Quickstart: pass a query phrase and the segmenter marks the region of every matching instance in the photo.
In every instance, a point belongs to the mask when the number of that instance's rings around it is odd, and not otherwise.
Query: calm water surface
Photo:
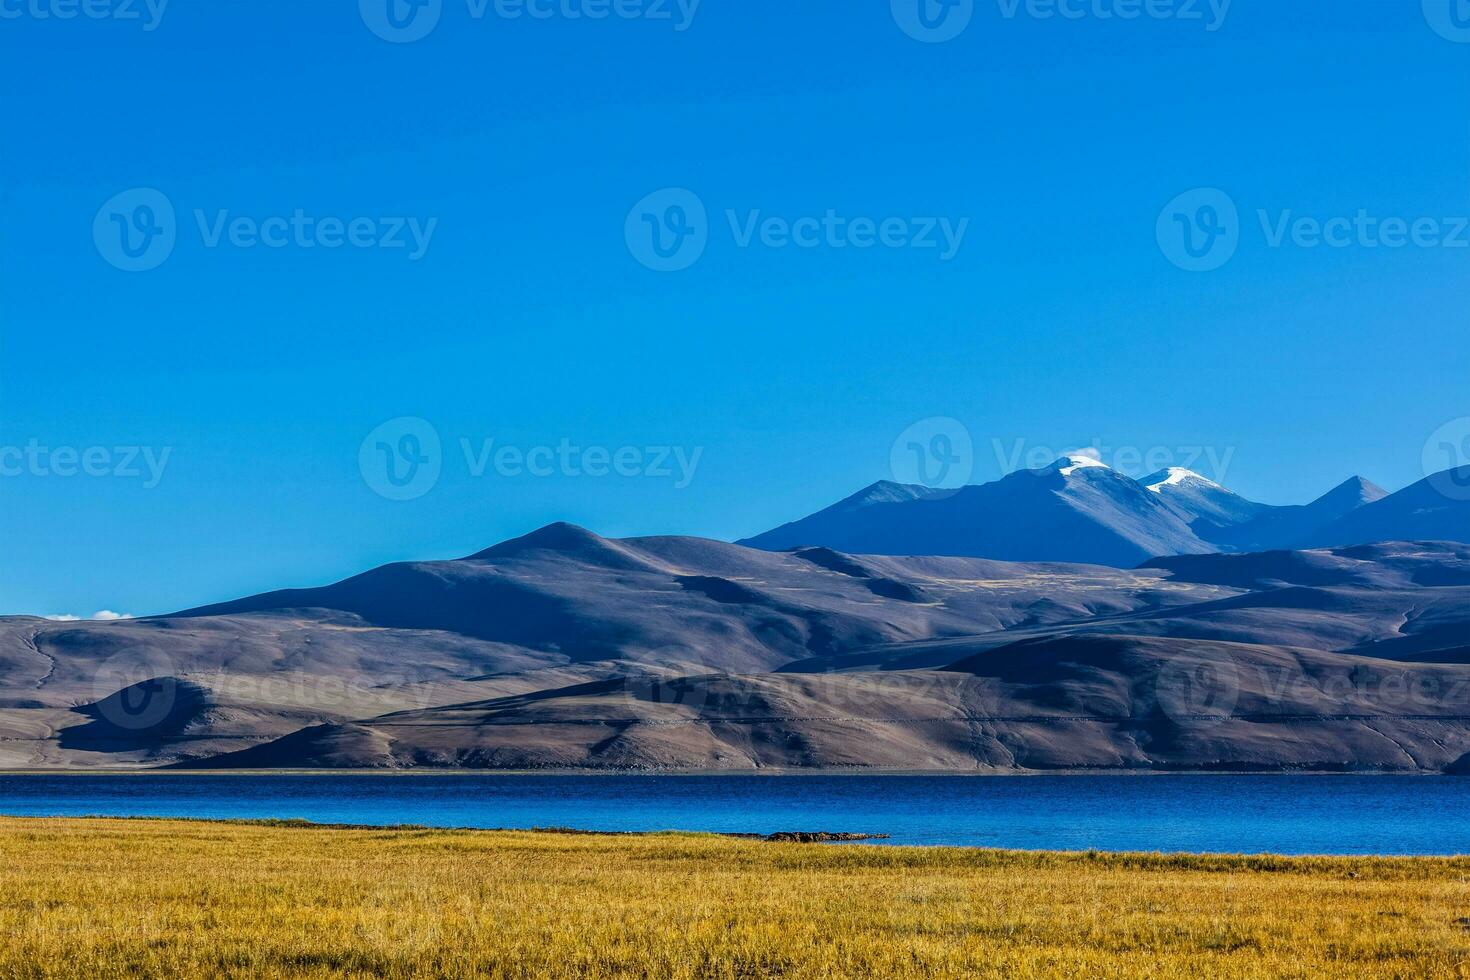
[[[1010,848],[1343,854],[1470,854],[1470,778],[1376,776],[1057,776],[1015,777],[909,776],[242,775],[0,775],[0,813],[11,815],[109,815],[222,818],[299,818],[319,822],[497,828],[568,827],[591,830],[757,832],[819,830],[888,833],[892,844],[957,845]]]

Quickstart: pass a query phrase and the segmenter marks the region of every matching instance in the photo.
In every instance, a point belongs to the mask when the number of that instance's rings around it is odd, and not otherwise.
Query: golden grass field
[[[0,977],[742,977],[1399,977],[1470,976],[1470,859],[1313,859],[1033,854],[976,850],[777,844],[692,835],[582,836],[543,833],[336,829],[171,821],[33,820],[0,818]]]

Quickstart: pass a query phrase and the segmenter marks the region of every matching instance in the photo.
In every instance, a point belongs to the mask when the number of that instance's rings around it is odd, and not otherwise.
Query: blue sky
[[[623,15],[591,20],[585,0],[538,0],[543,18],[447,0],[421,40],[389,41],[383,3],[169,3],[92,0],[94,16],[65,17],[69,0],[2,0],[0,313],[0,613],[159,612],[274,587],[317,584],[393,559],[458,556],[559,518],[608,534],[687,533],[732,538],[766,529],[891,475],[891,448],[904,430],[933,417],[956,419],[971,440],[970,479],[993,480],[1022,452],[1092,445],[1188,458],[1246,495],[1274,503],[1303,502],[1357,472],[1394,489],[1421,478],[1430,433],[1470,414],[1469,248],[1456,247],[1456,217],[1470,214],[1470,42],[1435,2],[1234,0],[1221,19],[1205,0],[1155,0],[1155,16],[1122,19],[1130,0],[1071,0],[1066,18],[1045,3],[977,0],[956,37],[929,42],[901,0],[762,2],[619,0]],[[1165,206],[1198,188],[1218,189],[1239,214],[1216,269],[1188,271]],[[1340,244],[1318,244],[1300,222],[1359,216],[1421,220],[1419,242],[1388,248],[1359,222]],[[663,272],[639,229],[694,227],[696,212],[703,209],[686,268]],[[1206,194],[1183,198],[1180,221],[1202,221]],[[412,483],[383,483],[388,460]]]

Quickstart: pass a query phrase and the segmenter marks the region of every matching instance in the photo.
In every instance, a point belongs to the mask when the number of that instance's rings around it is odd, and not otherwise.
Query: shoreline
[[[1409,863],[1470,862],[1470,853],[1425,854],[1287,853],[1267,851],[1176,851],[1096,848],[1027,848],[945,844],[872,844],[891,839],[889,834],[834,831],[779,831],[768,834],[670,829],[648,830],[592,830],[569,827],[485,827],[412,824],[364,824],[317,822],[296,818],[221,818],[172,816],[83,814],[58,816],[0,814],[0,827],[7,823],[74,825],[84,823],[135,825],[181,824],[190,827],[212,827],[282,831],[425,835],[510,836],[527,835],[537,838],[581,838],[635,841],[688,839],[776,845],[819,846],[824,849],[850,847],[866,850],[972,853],[1003,858],[1030,859],[1051,857],[1068,860],[1134,860],[1191,863],[1199,861],[1248,862],[1265,860],[1304,863],[1396,862]]]
[[[0,778],[40,776],[160,776],[192,778],[199,777],[334,776],[435,777],[457,776],[508,777],[544,776],[617,778],[624,777],[721,777],[778,778],[812,776],[960,778],[1113,777],[1229,776],[1236,777],[1346,777],[1459,778],[1458,774],[1432,770],[1347,770],[1117,769],[997,770],[990,771],[887,769],[846,767],[811,768],[619,770],[599,769],[360,768],[200,769],[180,769],[170,766],[147,768],[36,768],[0,769]]]
[[[466,834],[526,834],[569,837],[643,838],[678,837],[714,838],[773,844],[851,844],[890,839],[890,834],[824,830],[786,830],[769,833],[678,830],[601,830],[554,826],[521,828],[505,827],[444,826],[408,823],[398,824],[374,824],[319,822],[296,818],[223,818],[174,816],[86,814],[55,816],[41,816],[0,813],[0,821],[48,822],[55,821],[81,821],[171,823],[276,829],[280,830]],[[1394,857],[1453,858],[1457,855],[1373,855],[1369,858]],[[988,848],[969,848],[952,845],[894,845],[948,847],[965,850],[1003,850]],[[1021,851],[1015,853],[1048,853]],[[1055,853],[1083,853],[1059,851]]]
[[[70,825],[93,822],[122,826],[137,824],[174,824],[293,831],[318,831],[418,835],[531,835],[541,837],[599,838],[631,840],[677,838],[736,841],[761,844],[817,844],[824,847],[849,846],[887,850],[910,849],[929,852],[977,852],[991,855],[1128,858],[1313,861],[1470,861],[1470,851],[1423,853],[1241,850],[1170,850],[1089,846],[1033,848],[971,844],[896,842],[887,831],[782,830],[768,833],[667,828],[639,830],[589,829],[563,826],[496,827],[410,823],[379,824],[314,821],[302,818],[220,817],[136,814],[14,814],[0,811],[0,826],[7,822],[34,824],[61,823]]]

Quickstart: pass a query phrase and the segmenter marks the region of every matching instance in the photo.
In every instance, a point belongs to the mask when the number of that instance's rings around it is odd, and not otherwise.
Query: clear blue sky
[[[689,23],[669,0],[670,19],[571,19],[577,0],[559,0],[551,18],[472,17],[466,0],[443,0],[434,29],[417,42],[391,44],[369,29],[355,2],[171,3],[157,19],[58,19],[66,0],[4,0],[1,28],[0,447],[91,450],[94,471],[128,469],[118,446],[170,452],[160,478],[69,475],[67,456],[0,478],[0,613],[151,613],[276,587],[322,583],[389,560],[461,555],[559,518],[609,534],[688,533],[731,538],[767,529],[889,475],[893,439],[919,419],[952,416],[974,437],[973,481],[1002,474],[995,447],[1190,446],[1233,452],[1225,482],[1270,503],[1303,502],[1356,472],[1396,489],[1421,477],[1423,443],[1443,422],[1470,415],[1470,249],[1271,246],[1255,215],[1445,218],[1470,214],[1470,47],[1432,30],[1417,0],[1235,0],[1224,22],[1102,18],[1119,0],[1087,0],[1082,19],[1003,14],[1010,0],[977,0],[968,28],[942,44],[909,37],[885,0],[704,0]],[[968,220],[960,249],[945,262],[934,248],[742,245],[725,212],[789,218]],[[474,446],[680,447],[703,450],[687,487],[673,477],[471,472],[460,439]],[[427,249],[250,247],[207,239],[217,219],[289,217],[435,220]],[[1240,210],[1238,251],[1214,272],[1184,271],[1158,245],[1160,211],[1181,192],[1220,188]],[[683,271],[651,271],[628,245],[635,203],[662,188],[687,188],[707,210],[705,252]],[[370,430],[405,415],[428,420],[441,441],[436,484],[410,501],[373,491],[358,458]],[[174,250],[152,271],[123,272],[100,249],[116,214],[154,228],[130,197],[109,214],[103,203],[132,188],[156,188],[176,211]],[[392,429],[388,452],[419,454]]]

